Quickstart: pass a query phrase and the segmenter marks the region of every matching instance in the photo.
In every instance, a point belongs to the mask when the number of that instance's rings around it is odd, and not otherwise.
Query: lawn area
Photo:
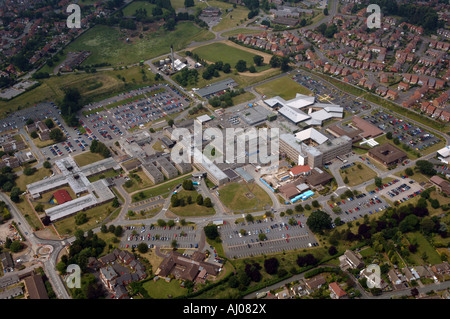
[[[87,165],[104,159],[104,157],[98,153],[93,153],[89,151],[86,151],[82,153],[73,157],[74,161],[78,164],[78,166],[82,167]]]
[[[139,171],[135,173],[130,173],[129,176],[130,178],[133,182],[132,186],[128,188],[123,185],[123,188],[129,193],[131,193],[151,186],[154,185],[153,183],[143,171]]]
[[[44,177],[52,175],[51,174],[51,170],[43,167],[40,167],[42,168],[36,170],[32,175],[28,176],[24,174],[21,174],[16,180],[16,186],[20,188],[21,190],[25,191],[26,189],[26,185],[42,180]]]
[[[188,293],[187,289],[180,287],[180,281],[175,279],[167,283],[164,279],[160,279],[156,281],[150,280],[146,281],[143,285],[143,288],[147,291],[151,298],[158,299],[168,299],[169,294],[172,298],[184,295]]]
[[[152,9],[156,7],[156,5],[148,2],[142,1],[134,1],[122,9],[124,16],[131,16],[135,14],[136,10],[141,9],[145,9],[147,13],[147,16],[150,17],[152,16]]]
[[[223,2],[215,1],[208,1],[208,5],[214,6],[214,3],[222,8],[221,21],[217,25],[213,27],[213,31],[221,31],[233,28],[240,25],[246,21],[248,16],[249,11],[246,7],[238,6],[230,12],[225,12],[224,8],[232,8],[232,4],[227,4],[227,7]]]
[[[161,195],[165,198],[167,198],[170,192],[173,188],[184,180],[188,178],[192,177],[192,173],[184,176],[158,185],[142,191],[144,195],[144,197],[137,200],[133,197],[132,203],[133,202],[135,202],[160,195]]]
[[[48,101],[60,102],[64,96],[64,89],[71,87],[76,87],[84,97],[90,101],[96,101],[128,91],[134,88],[155,84],[154,78],[154,74],[146,68],[135,67],[119,70],[104,71],[93,73],[87,73],[69,74],[58,76],[53,76],[47,79],[39,80],[41,85],[9,101],[0,101],[0,118],[11,112],[17,111],[18,107],[23,108],[30,107],[38,103]],[[147,80],[143,79],[145,73]]]
[[[442,262],[439,254],[422,234],[418,232],[408,233],[407,232],[406,236],[409,241],[414,241],[418,244],[418,248],[416,253],[409,256],[410,259],[417,265],[421,265],[430,263],[433,264],[437,264]],[[423,259],[425,253],[428,258]]]
[[[267,206],[271,206],[272,202],[270,197],[262,188],[257,185],[253,183],[246,184],[242,183],[231,183],[219,189],[220,199],[225,206],[234,211],[249,210],[260,210]]]
[[[67,48],[68,51],[75,51],[86,50],[92,53],[82,64],[87,65],[105,63],[109,63],[114,66],[121,65],[129,65],[143,60],[147,60],[170,52],[170,47],[172,43],[175,51],[185,48],[192,41],[203,41],[213,39],[214,35],[210,32],[200,28],[191,22],[178,23],[174,31],[167,31],[162,28],[155,30],[151,29],[144,32],[134,32],[136,36],[132,37],[127,33],[121,31],[117,28],[103,25],[97,25],[87,31],[73,42]],[[130,38],[129,42],[125,42],[126,38]],[[137,35],[142,34],[142,39]]]
[[[258,34],[262,32],[258,30],[247,29],[245,28],[239,28],[237,29],[236,29],[224,32],[221,35],[225,37],[234,36],[240,34]]]
[[[37,215],[33,212],[31,207],[27,200],[26,201],[25,196],[20,196],[20,201],[19,203],[15,203],[16,206],[24,217],[32,229],[36,230],[42,228],[43,226],[42,222],[39,219]]]
[[[255,88],[256,91],[261,94],[266,95],[267,99],[275,96],[279,96],[287,100],[295,97],[297,93],[308,95],[312,94],[312,92],[287,76],[286,76],[271,81],[256,87]]]
[[[219,42],[202,46],[195,48],[192,52],[196,54],[201,58],[205,60],[213,63],[218,61],[222,61],[224,63],[229,63],[233,69],[239,60],[245,60],[247,63],[247,68],[254,64],[253,57],[256,55],[267,55],[265,53],[253,50],[252,52],[248,52],[247,50],[243,50],[223,42]],[[265,61],[266,64],[269,61]]]
[[[201,205],[199,205],[195,202],[198,195],[197,191],[192,191],[182,190],[177,194],[178,198],[184,198],[186,203],[186,197],[191,196],[193,203],[188,205],[187,203],[184,207],[179,206],[177,207],[170,206],[170,211],[179,216],[185,217],[198,216],[206,216],[215,214],[215,209],[212,207],[208,207]]]
[[[112,206],[110,202],[92,208],[85,211],[88,221],[81,225],[75,225],[75,218],[76,214],[73,215],[55,222],[54,225],[60,235],[73,235],[77,230],[81,230],[86,231],[93,228],[98,227],[101,222],[115,210]]]
[[[358,163],[358,164],[345,169],[340,171],[341,176],[344,181],[347,176],[348,180],[348,181],[347,185],[351,187],[354,186],[358,185],[370,180],[374,179],[377,175],[378,174],[364,164],[360,163]],[[361,169],[358,168],[357,165],[361,165]]]

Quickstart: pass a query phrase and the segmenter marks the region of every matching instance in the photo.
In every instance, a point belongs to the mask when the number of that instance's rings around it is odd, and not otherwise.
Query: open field
[[[215,3],[222,6],[222,10],[221,21],[217,25],[213,27],[213,31],[221,31],[229,29],[238,26],[247,21],[248,14],[250,10],[242,6],[238,6],[230,12],[225,12],[224,8],[228,9],[233,7],[231,4],[227,4],[227,7],[223,2],[215,1],[208,1],[208,5],[209,4],[213,6],[215,5],[211,3]]]
[[[71,87],[77,87],[83,97],[91,101],[96,101],[139,87],[151,85],[155,84],[154,78],[154,74],[146,68],[135,67],[119,70],[104,71],[93,73],[77,73],[58,76],[53,76],[48,79],[40,80],[41,85],[9,101],[0,101],[0,117],[5,117],[8,113],[16,111],[20,108],[27,108],[41,102],[52,101],[59,103],[63,98],[65,89]],[[146,79],[142,77],[145,73]]]
[[[83,152],[83,153],[73,157],[73,158],[78,165],[79,166],[81,167],[104,159],[105,158],[101,155],[97,153],[93,153],[89,151],[88,151]]]
[[[230,36],[234,36],[240,34],[258,34],[262,32],[262,31],[243,28],[240,28],[236,29],[224,32],[220,35],[229,37]]]
[[[345,180],[346,176],[348,178],[348,182],[347,185],[351,187],[358,185],[370,180],[374,179],[377,175],[378,174],[364,164],[362,164],[358,163],[358,164],[340,171],[341,177]],[[361,165],[361,169],[358,168],[357,165]]]
[[[188,174],[186,175],[178,178],[158,185],[142,191],[144,195],[144,197],[143,198],[139,198],[139,200],[135,200],[134,195],[132,202],[136,202],[145,199],[161,195],[165,198],[168,197],[169,194],[171,190],[185,179],[189,178],[193,175],[189,174]]]
[[[312,92],[306,88],[290,78],[286,76],[287,77],[282,77],[266,83],[259,86],[255,87],[255,89],[259,94],[266,95],[267,99],[275,96],[279,96],[287,100],[290,99],[295,98],[296,93],[308,95],[312,94]]]
[[[129,193],[131,193],[152,186],[153,184],[146,174],[142,171],[138,171],[138,172],[130,174],[129,173],[130,178],[133,182],[132,186],[128,188],[123,185],[123,188]],[[138,177],[136,178],[132,177],[132,174],[136,174]]]
[[[435,264],[441,263],[440,255],[437,252],[428,241],[422,234],[418,232],[413,232],[415,233],[410,233],[406,234],[406,236],[410,242],[415,241],[418,245],[417,253],[409,255],[408,259],[411,259],[415,265],[421,265],[430,263]],[[426,256],[428,258],[423,258]]]
[[[123,66],[139,62],[141,60],[147,60],[170,52],[170,45],[173,44],[174,50],[177,51],[186,47],[192,41],[198,42],[213,39],[214,37],[212,33],[206,30],[200,28],[190,22],[178,23],[174,31],[166,31],[162,29],[145,31],[140,33],[136,31],[131,34],[136,34],[135,37],[127,33],[121,32],[118,28],[101,25],[97,25],[86,32],[69,45],[66,49],[68,51],[75,51],[86,50],[92,53],[82,64],[85,65],[108,63],[114,66],[122,65]],[[137,35],[142,34],[142,39]],[[130,38],[129,43],[125,39]]]
[[[183,190],[177,193],[179,199],[183,198],[186,204],[188,195],[189,197],[190,195],[193,202],[192,204],[187,204],[183,207],[180,206],[176,207],[170,206],[170,211],[179,216],[183,217],[200,216],[204,216],[211,215],[215,214],[215,209],[212,207],[209,208],[205,206],[196,204],[196,199],[198,195],[197,191],[191,191]]]
[[[257,51],[253,52],[245,50],[229,45],[228,46],[228,42],[219,42],[206,45],[195,48],[192,52],[196,54],[201,58],[212,63],[219,61],[230,64],[233,69],[239,60],[243,60],[247,62],[247,68],[254,64],[253,57],[256,55],[262,55],[265,59],[264,63],[268,63],[271,60],[266,61],[269,55],[262,52]],[[256,69],[258,70],[258,66]]]
[[[219,190],[220,198],[223,204],[231,210],[236,211],[245,210],[249,210],[253,209],[258,210],[264,209],[263,208],[268,205],[272,205],[272,202],[269,196],[262,188],[257,185],[253,183],[248,184],[238,183],[231,183],[226,185]]]
[[[52,175],[51,174],[51,170],[43,167],[40,167],[42,168],[36,170],[33,175],[27,176],[25,174],[21,174],[16,180],[16,186],[20,188],[21,190],[25,191],[26,189],[26,185],[29,184],[42,180],[44,177]]]
[[[141,9],[145,9],[147,13],[147,16],[150,17],[152,16],[152,9],[156,7],[156,5],[148,2],[142,1],[133,1],[122,10],[125,17],[126,16],[131,16],[135,14],[136,10]]]
[[[166,282],[164,279],[160,279],[156,281],[151,280],[147,281],[143,284],[144,289],[147,291],[151,298],[158,299],[168,299],[169,294],[172,298],[187,294],[187,289],[180,287],[180,283],[179,280],[171,280],[170,282]]]
[[[75,225],[75,218],[76,214],[73,215],[55,222],[54,225],[61,236],[62,235],[73,235],[76,230],[81,230],[86,231],[95,227],[98,227],[100,222],[101,222],[115,210],[110,202],[92,208],[85,211],[84,212],[88,218],[87,222],[81,225]]]

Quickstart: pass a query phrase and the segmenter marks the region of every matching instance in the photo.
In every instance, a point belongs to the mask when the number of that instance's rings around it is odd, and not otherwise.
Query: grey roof
[[[229,89],[231,85],[232,86],[236,85],[236,83],[233,79],[230,78],[214,83],[207,87],[202,88],[197,91],[197,94],[203,97],[225,90]]]

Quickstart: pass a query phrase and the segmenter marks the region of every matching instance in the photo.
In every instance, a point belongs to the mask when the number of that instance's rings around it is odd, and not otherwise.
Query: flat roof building
[[[230,89],[238,85],[237,84],[232,78],[231,78],[230,78],[214,83],[213,83],[208,86],[203,88],[196,91],[199,96],[208,98],[212,95],[217,93],[223,91]]]
[[[386,144],[381,145],[369,150],[368,155],[379,162],[386,166],[394,165],[403,161],[407,158],[407,154],[401,150],[389,143],[384,143]]]
[[[178,176],[178,171],[175,167],[175,166],[170,163],[165,157],[160,157],[162,158],[157,159],[156,164],[157,166],[165,176],[169,179],[176,178],[174,177]]]
[[[149,163],[142,165],[142,167],[144,172],[155,185],[164,181],[164,176],[158,169],[155,165],[151,163]]]

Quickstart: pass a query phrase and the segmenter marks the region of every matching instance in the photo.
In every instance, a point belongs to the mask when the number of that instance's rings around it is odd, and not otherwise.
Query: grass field
[[[104,159],[105,158],[101,155],[97,153],[93,153],[89,151],[88,151],[83,152],[83,153],[73,157],[73,158],[78,165],[79,166],[81,167]]]
[[[26,185],[29,184],[42,180],[44,177],[52,175],[51,174],[51,170],[43,167],[40,167],[42,168],[36,170],[33,175],[27,176],[25,174],[21,174],[16,180],[16,186],[20,188],[21,190],[25,191],[26,189]]]
[[[201,58],[208,61],[213,63],[219,61],[230,64],[233,69],[239,60],[243,60],[247,62],[247,68],[254,64],[253,57],[259,53],[250,52],[228,45],[224,43],[213,43],[195,48],[192,52],[197,54]],[[258,72],[258,66],[257,69]]]
[[[263,31],[249,29],[243,28],[240,28],[236,29],[224,32],[221,35],[226,37],[233,36],[240,34],[258,34],[262,32]]]
[[[263,189],[257,185],[252,183],[248,184],[235,183],[231,183],[219,189],[220,199],[225,206],[234,211],[247,210],[259,210],[264,209],[264,207],[268,205],[272,205],[271,197],[266,193]]]
[[[418,245],[418,249],[416,253],[409,256],[409,260],[410,259],[417,265],[421,265],[430,263],[435,264],[441,263],[440,256],[436,250],[421,233],[418,232],[410,233],[406,234],[406,236],[410,242],[412,241],[416,241]],[[428,258],[423,259],[425,253]]]
[[[132,202],[136,202],[145,199],[161,195],[165,198],[168,197],[169,194],[171,190],[185,179],[189,178],[193,175],[189,174],[188,175],[172,180],[169,181],[160,185],[155,186],[150,188],[143,191],[144,197],[139,199],[140,200],[135,200],[134,195]]]
[[[151,280],[147,281],[143,284],[144,289],[147,291],[151,298],[158,299],[168,299],[169,294],[172,298],[187,294],[187,289],[180,287],[180,282],[177,280],[171,280],[169,283],[162,279],[155,281]]]
[[[110,201],[110,203],[103,204],[92,208],[85,211],[88,221],[81,225],[75,225],[75,218],[76,214],[72,216],[63,219],[55,222],[54,225],[61,236],[62,235],[69,235],[74,234],[76,230],[81,230],[86,231],[95,227],[99,226],[100,221],[101,222],[115,210],[112,206]]]
[[[123,185],[123,188],[129,193],[131,193],[142,189],[147,188],[153,185],[153,183],[143,171],[137,171],[139,172],[135,173],[138,177],[137,179],[130,176],[130,177],[133,182],[132,186],[128,188]]]
[[[305,87],[290,78],[286,76],[271,81],[263,84],[254,88],[259,94],[266,95],[267,99],[275,96],[279,96],[287,100],[295,97],[297,93],[309,95],[313,93]]]
[[[89,73],[69,74],[58,76],[53,76],[48,79],[40,80],[41,84],[40,86],[17,97],[9,101],[0,101],[0,117],[5,117],[8,113],[16,111],[20,108],[25,108],[30,107],[40,102],[53,101],[58,104],[63,98],[65,89],[71,87],[77,87],[83,97],[92,101],[96,101],[139,87],[151,85],[155,84],[153,73],[145,68],[133,67],[127,69],[97,72],[98,73]],[[92,85],[94,83],[101,83],[101,86],[97,87]],[[142,77],[146,74],[146,80]],[[143,69],[144,74],[141,73]]]
[[[209,4],[213,6],[216,5],[222,7],[222,11],[221,20],[217,25],[213,27],[213,31],[221,31],[233,28],[237,26],[241,25],[247,21],[249,10],[242,6],[238,6],[231,11],[227,13],[224,9],[232,8],[232,4],[226,4],[222,2],[216,1],[208,1],[208,5]]]
[[[193,203],[182,207],[180,206],[176,207],[170,206],[170,211],[179,216],[185,217],[200,216],[206,216],[215,214],[215,209],[212,207],[209,208],[203,205],[199,205],[195,202],[198,195],[197,191],[191,191],[183,190],[178,193],[178,198],[184,198],[186,203],[186,197],[191,196]]]
[[[184,22],[178,23],[174,31],[166,31],[162,29],[143,32],[133,32],[137,34],[143,34],[142,39],[138,36],[132,37],[130,34],[121,32],[118,28],[101,25],[97,25],[86,32],[69,45],[66,49],[68,51],[75,51],[86,50],[92,53],[82,64],[87,65],[103,63],[109,63],[114,66],[124,66],[139,62],[141,60],[147,60],[170,52],[170,46],[173,45],[175,51],[185,48],[191,41],[203,41],[213,39],[214,35],[210,32],[200,28],[190,22]],[[130,42],[125,42],[128,37]]]
[[[122,9],[124,16],[131,16],[135,14],[136,10],[141,9],[145,9],[147,13],[147,16],[150,17],[152,16],[152,9],[156,7],[156,5],[148,2],[142,1],[134,1]]]
[[[347,176],[348,180],[348,181],[347,185],[352,187],[373,179],[377,176],[377,173],[365,165],[363,164],[358,163],[358,165],[360,164],[362,168],[360,169],[355,165],[353,166],[340,171],[341,176],[344,181]]]

